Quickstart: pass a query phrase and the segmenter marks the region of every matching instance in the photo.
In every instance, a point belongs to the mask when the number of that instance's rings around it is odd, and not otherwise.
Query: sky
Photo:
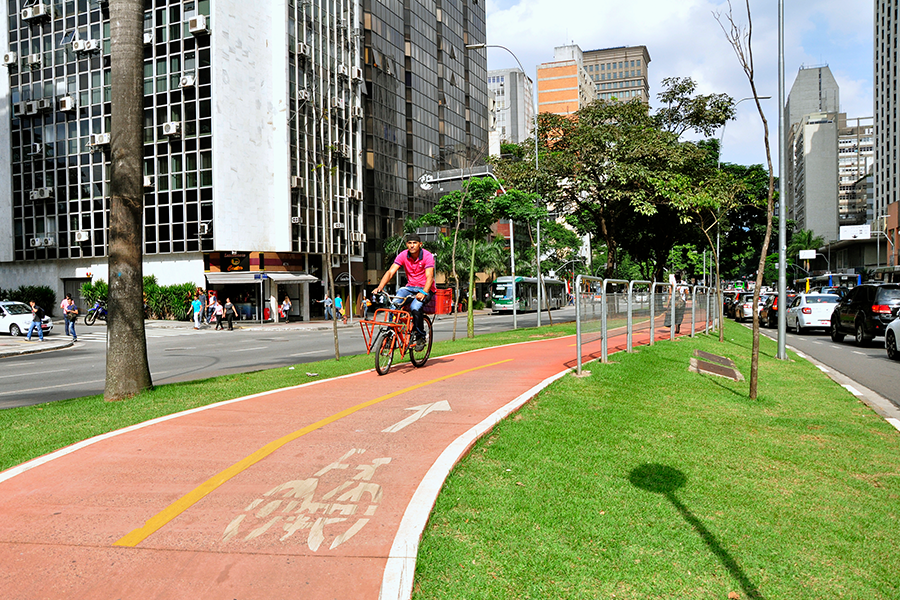
[[[749,83],[714,14],[728,14],[728,2],[697,0],[487,0],[487,43],[505,46],[518,57],[529,76],[534,79],[537,64],[553,60],[554,47],[575,43],[584,51],[621,46],[647,45],[651,60],[649,64],[651,111],[659,107],[655,97],[661,90],[661,81],[668,77],[690,77],[698,83],[698,94],[727,93],[737,101],[752,95]],[[873,22],[874,0],[784,0],[784,45],[785,99],[800,68],[828,64],[840,88],[841,111],[849,117],[871,117],[873,113]],[[773,98],[761,101],[769,125],[774,171],[778,173],[778,0],[750,0],[756,87],[759,95]],[[722,147],[722,161],[742,164],[765,164],[764,129],[753,101],[744,101],[737,108],[736,118],[725,126]],[[501,48],[487,48],[489,69],[516,68],[516,60]],[[731,9],[735,22],[744,27],[748,24],[745,0],[733,0]]]

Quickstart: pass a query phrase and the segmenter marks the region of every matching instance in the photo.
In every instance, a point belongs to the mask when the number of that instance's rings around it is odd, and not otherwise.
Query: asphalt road
[[[154,385],[164,384],[312,362],[334,357],[333,333],[330,329],[238,329],[231,331],[147,328],[148,359]],[[91,326],[79,326],[78,345],[57,351],[5,358],[0,376],[0,409],[31,405],[103,393],[105,381],[106,347],[106,328],[104,323]],[[360,329],[356,326],[339,329],[340,354],[347,355],[366,353]],[[512,329],[512,315],[476,315],[476,335]],[[443,316],[434,322],[435,340],[448,340],[452,338],[453,317]],[[574,307],[553,311],[554,322],[574,320]],[[536,314],[518,314],[518,327],[536,326]],[[457,327],[457,338],[466,336],[466,316],[461,313]],[[548,323],[545,312],[542,323]]]
[[[884,345],[884,337],[877,337],[864,347],[858,347],[849,335],[844,342],[834,343],[826,332],[815,331],[799,335],[791,332],[787,333],[786,344],[816,359],[830,368],[856,381],[881,395],[900,409],[900,386],[896,385],[900,377],[900,362],[888,360]],[[762,328],[761,332],[773,339],[777,339],[777,330]]]

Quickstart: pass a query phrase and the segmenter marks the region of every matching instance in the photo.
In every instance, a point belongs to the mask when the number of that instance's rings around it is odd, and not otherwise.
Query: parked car
[[[790,304],[786,314],[786,324],[788,329],[792,329],[799,334],[811,329],[821,329],[828,330],[830,326],[830,318],[833,311],[840,298],[837,294],[824,294],[813,293],[797,295]]]
[[[888,325],[894,318],[900,303],[900,284],[863,284],[852,289],[835,307],[830,320],[831,337],[834,342],[841,342],[846,334],[854,335],[857,344],[863,345],[875,337],[884,335]]]
[[[890,322],[885,331],[885,347],[889,358],[893,360],[900,360],[900,350],[898,350],[898,340],[900,340],[900,318],[896,318]],[[894,314],[897,314],[896,310]]]
[[[760,322],[763,326],[771,328],[777,327],[777,322],[778,318],[777,314],[778,308],[778,297],[777,293],[768,297],[760,312]],[[786,302],[789,307],[797,294],[793,292],[786,292]]]
[[[4,301],[0,303],[0,332],[7,333],[13,336],[17,336],[27,334],[32,321],[32,309],[28,304],[12,301]],[[51,331],[53,326],[52,321],[47,315],[42,321],[42,329],[45,334]]]

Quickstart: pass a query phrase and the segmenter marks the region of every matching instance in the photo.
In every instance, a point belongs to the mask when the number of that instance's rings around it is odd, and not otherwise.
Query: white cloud
[[[622,2],[599,2],[595,0],[491,0],[487,3],[487,43],[506,46],[518,56],[527,72],[534,78],[536,64],[552,60],[554,47],[574,42],[584,50],[629,45],[647,45],[650,55],[651,97],[660,91],[660,81],[667,77],[693,77],[703,93],[727,93],[737,99],[751,95],[749,84],[713,13],[727,11],[727,3],[704,0],[634,0]],[[873,4],[871,0],[818,0],[814,2],[785,2],[785,92],[787,96],[799,67],[828,63],[841,89],[841,108],[851,117],[872,115],[872,67]],[[773,160],[777,168],[778,21],[777,0],[758,0],[751,2],[753,25],[753,46],[758,94],[772,96],[773,100],[763,101],[773,146]],[[751,101],[740,105],[736,121],[728,123],[724,146],[724,160],[746,164],[765,163],[762,127]],[[500,49],[488,49],[489,68],[515,67],[515,60]],[[746,24],[745,2],[733,0],[735,21]]]

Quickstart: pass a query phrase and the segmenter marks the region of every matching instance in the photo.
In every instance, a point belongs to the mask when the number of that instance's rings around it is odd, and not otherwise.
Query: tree
[[[747,19],[747,28],[739,26],[733,19],[730,0],[728,0],[728,11],[724,16],[717,13],[716,17],[736,55],[748,80],[755,103],[764,128],[764,142],[767,160],[768,178],[766,213],[766,229],[756,276],[756,284],[753,297],[753,305],[757,307],[765,269],[767,252],[772,232],[774,205],[774,183],[768,123],[761,105],[755,82],[755,74],[752,47],[752,21],[749,0],[745,0]],[[753,310],[753,338],[751,358],[750,388],[749,395],[750,399],[756,399],[758,395],[759,345],[759,311]],[[727,28],[723,20],[728,22]]]
[[[143,203],[143,38],[144,1],[140,0],[112,0],[109,5],[111,29],[111,146],[109,241],[109,308],[105,400],[110,401],[125,399],[152,387],[148,361],[143,315],[142,229]]]
[[[693,130],[706,136],[712,135],[715,130],[734,117],[735,111],[733,98],[727,94],[695,95],[697,84],[690,78],[674,78],[662,79],[663,91],[656,96],[664,106],[657,111],[655,117],[659,126],[679,137],[688,130]]]

